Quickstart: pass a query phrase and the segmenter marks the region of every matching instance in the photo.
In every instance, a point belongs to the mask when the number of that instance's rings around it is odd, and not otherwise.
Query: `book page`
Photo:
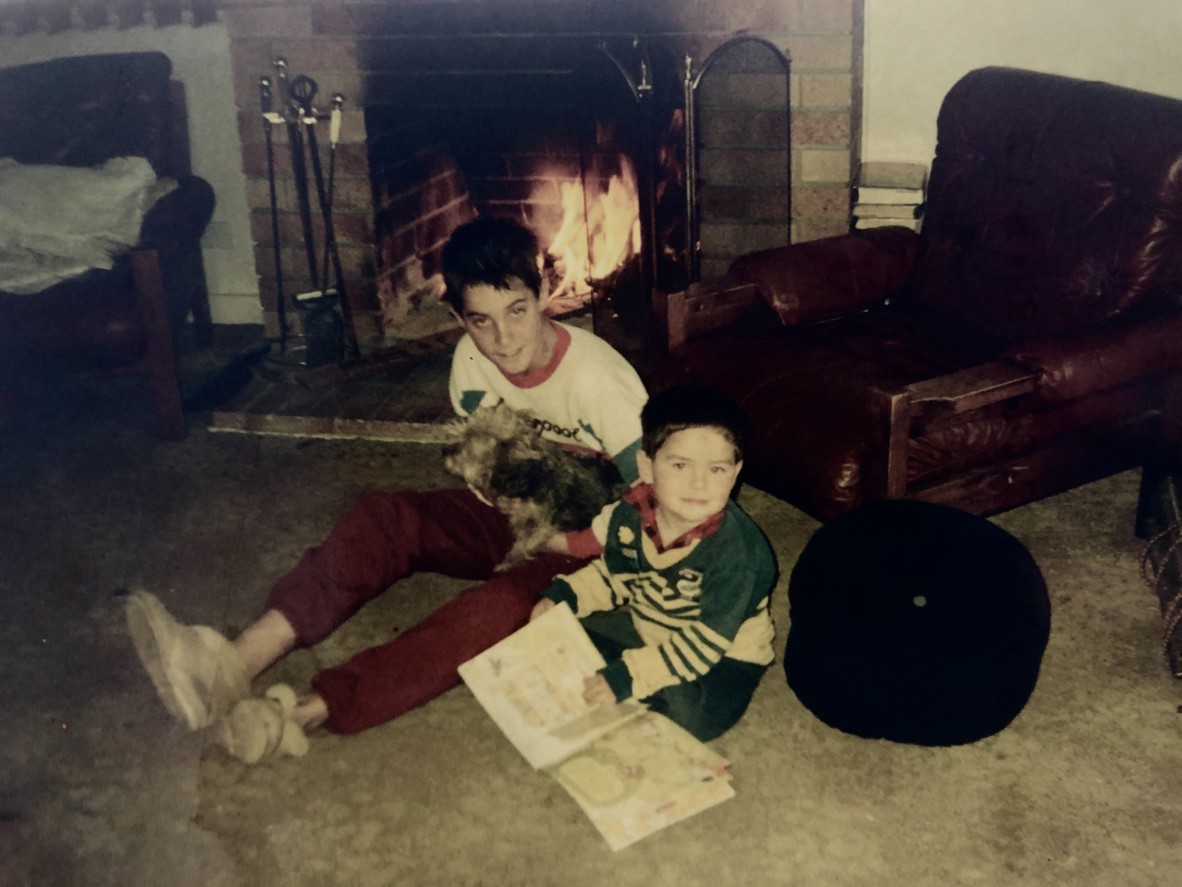
[[[733,797],[728,762],[676,724],[661,715],[650,712],[593,741],[590,745],[549,769],[551,774],[565,787],[614,850],[621,849],[650,834]]]
[[[509,637],[458,667],[460,676],[495,723],[535,769],[558,762],[603,733],[645,711],[641,703],[630,701],[610,707],[589,707],[582,698],[584,680],[604,666],[604,660],[567,604],[559,604]]]

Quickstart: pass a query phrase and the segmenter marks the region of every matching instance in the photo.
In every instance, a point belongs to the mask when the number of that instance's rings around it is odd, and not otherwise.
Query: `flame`
[[[553,259],[558,279],[549,296],[550,303],[560,300],[582,304],[593,291],[595,282],[607,278],[640,251],[641,243],[637,181],[633,165],[626,156],[619,157],[619,172],[606,178],[589,176],[583,181],[558,180],[563,214],[561,224],[546,251]]]

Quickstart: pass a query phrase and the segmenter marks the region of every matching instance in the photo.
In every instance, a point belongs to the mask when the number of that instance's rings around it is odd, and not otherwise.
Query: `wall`
[[[0,35],[0,58],[4,67],[63,56],[159,49],[173,61],[173,77],[186,85],[193,172],[208,180],[217,194],[217,207],[203,241],[205,265],[215,323],[260,323],[262,319],[254,264],[229,59],[229,42],[224,24],[216,23],[195,27],[185,24],[159,28],[144,26],[121,30],[111,27],[88,31],[71,30],[55,34],[38,32],[15,36]]]
[[[941,99],[953,83],[968,70],[987,65],[1007,65],[1113,83],[1182,98],[1182,65],[1178,65],[1177,46],[1182,34],[1182,4],[1177,0],[1143,0],[1127,5],[1098,0],[865,0],[864,101],[862,151],[864,159],[931,161],[935,145],[935,120]]]

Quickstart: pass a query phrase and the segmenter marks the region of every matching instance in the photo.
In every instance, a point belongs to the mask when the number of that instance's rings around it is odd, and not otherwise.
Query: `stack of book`
[[[863,229],[893,225],[899,225],[919,231],[926,193],[927,168],[924,164],[876,161],[862,163],[856,185],[856,199],[852,211],[854,229]]]

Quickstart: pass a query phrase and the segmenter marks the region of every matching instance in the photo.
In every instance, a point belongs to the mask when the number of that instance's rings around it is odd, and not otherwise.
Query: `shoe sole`
[[[132,592],[127,601],[127,622],[134,647],[161,700],[169,712],[191,730],[197,730],[210,725],[212,718],[191,675],[170,667],[161,651],[174,646],[184,627],[173,618],[155,596],[145,592]]]

